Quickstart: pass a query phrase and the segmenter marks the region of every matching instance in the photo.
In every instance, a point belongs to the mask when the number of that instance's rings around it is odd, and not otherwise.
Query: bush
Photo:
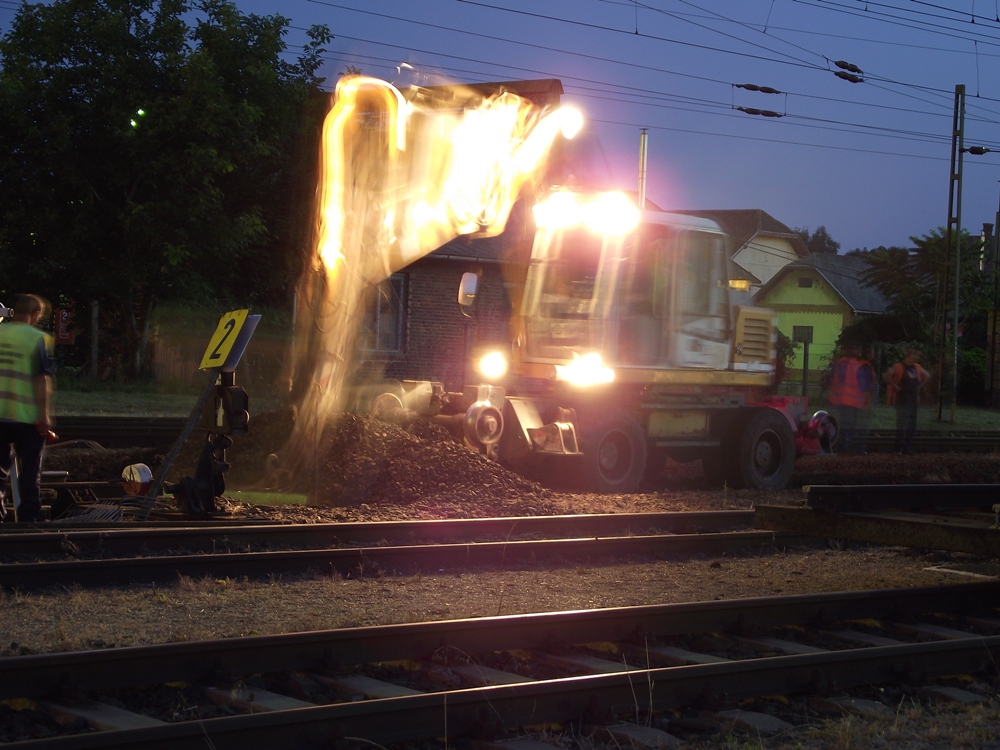
[[[986,389],[987,353],[984,349],[978,348],[959,349],[957,371],[958,376],[956,397],[959,403],[971,405],[979,405],[984,403]]]

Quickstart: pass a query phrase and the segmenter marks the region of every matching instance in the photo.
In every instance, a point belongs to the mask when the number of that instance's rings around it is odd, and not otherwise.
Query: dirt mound
[[[353,505],[361,503],[392,503],[430,506],[460,504],[499,515],[516,515],[537,512],[538,502],[548,495],[547,490],[456,442],[446,430],[429,423],[417,421],[405,427],[371,418],[346,413],[321,441],[319,466],[314,487],[307,492],[313,505]]]

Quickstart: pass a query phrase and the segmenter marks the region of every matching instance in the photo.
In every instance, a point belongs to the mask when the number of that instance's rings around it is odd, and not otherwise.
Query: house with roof
[[[787,264],[774,275],[755,295],[756,305],[777,311],[779,330],[798,344],[794,358],[789,364],[789,375],[802,375],[805,354],[808,354],[808,369],[814,380],[829,363],[842,330],[864,316],[882,314],[888,310],[888,302],[877,290],[862,283],[866,266],[864,258],[857,255],[814,254],[805,256]]]
[[[371,381],[386,379],[415,379],[440,381],[448,391],[459,391],[467,382],[476,382],[476,374],[466,371],[474,349],[491,346],[510,349],[508,328],[511,303],[505,278],[505,260],[511,243],[511,235],[506,232],[496,237],[476,238],[459,237],[382,281],[369,311],[359,340],[360,378]],[[457,301],[462,275],[468,271],[480,276],[474,315],[467,315]]]
[[[796,232],[761,209],[720,210],[684,210],[676,212],[714,220],[721,226],[729,238],[729,273],[732,299],[735,304],[753,304],[754,296],[786,265],[808,255],[808,251],[801,237]]]

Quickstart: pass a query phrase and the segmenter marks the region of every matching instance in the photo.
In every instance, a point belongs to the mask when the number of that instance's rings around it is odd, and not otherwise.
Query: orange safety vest
[[[861,409],[866,408],[870,405],[873,382],[871,364],[858,359],[843,359],[839,360],[835,363],[833,376],[830,388],[829,400],[830,404],[848,406]],[[862,376],[863,369],[870,371]],[[862,378],[870,382],[862,383]]]
[[[886,397],[886,401],[887,405],[895,405],[900,386],[905,370],[905,364],[901,362],[897,362],[886,373],[888,387]],[[918,363],[914,363],[918,376],[918,381],[921,386],[928,380],[931,374]]]

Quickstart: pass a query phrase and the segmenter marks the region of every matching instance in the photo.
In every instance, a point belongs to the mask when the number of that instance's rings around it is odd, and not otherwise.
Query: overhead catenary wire
[[[558,77],[563,80],[568,92],[574,89],[574,80],[582,83],[608,86],[607,94],[614,93],[614,96],[599,97],[591,88],[586,95],[596,98],[604,98],[609,101],[623,101],[622,97],[628,94],[649,97],[668,97],[662,92],[656,92],[638,87],[632,87],[562,74],[558,72],[520,66],[504,65],[509,69],[531,74]],[[948,133],[923,133],[860,123],[852,123],[793,114],[789,115],[806,121],[812,121],[853,127],[868,133],[882,132],[896,136],[919,137],[942,143],[948,142]],[[340,34],[340,38],[408,50],[419,53],[478,63],[483,61],[447,53],[437,53],[412,47],[380,42],[374,40]],[[707,108],[731,108],[731,105],[719,100],[697,99],[690,97],[676,97],[691,103],[696,102]],[[662,106],[645,102],[650,106]]]

